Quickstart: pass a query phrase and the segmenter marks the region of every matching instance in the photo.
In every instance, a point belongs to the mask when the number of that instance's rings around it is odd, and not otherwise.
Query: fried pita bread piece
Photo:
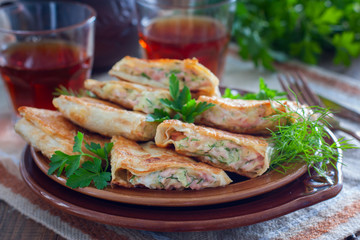
[[[114,144],[111,153],[111,160],[112,184],[128,187],[144,187],[152,189],[164,189],[169,190],[173,189],[180,190],[188,188],[197,190],[205,188],[224,186],[232,182],[231,180],[223,170],[210,166],[206,164],[197,162],[187,157],[179,155],[172,150],[158,147],[152,142],[140,144],[116,135],[112,140]]]
[[[116,135],[120,135],[135,141],[145,141],[154,139],[157,123],[146,122],[146,115],[139,112],[125,110],[114,104],[93,98],[80,98],[72,96],[63,96],[53,99],[54,106],[67,118],[81,127],[100,134],[111,137]]]
[[[123,81],[98,81],[89,79],[85,81],[84,85],[86,89],[92,92],[101,99],[108,100],[115,103],[120,105],[125,108],[146,113],[153,113],[155,108],[164,109],[166,108],[160,101],[161,98],[165,98],[170,99],[170,94],[168,90],[163,89],[159,88],[155,88],[149,87],[134,83]]]
[[[84,133],[84,140],[89,143],[92,142],[100,144],[103,147],[105,143],[110,142],[110,138],[106,138],[94,133],[91,133],[78,127],[65,118],[60,112],[56,111],[26,107],[19,107],[19,112],[22,117],[15,125],[15,131],[27,141],[31,145],[42,152],[42,154],[50,159],[55,151],[61,151],[69,155],[73,155],[74,138],[77,134],[78,130]],[[90,153],[84,146],[83,148],[84,152]],[[82,157],[81,163],[86,159]]]
[[[127,56],[115,64],[109,72],[109,74],[123,80],[138,83],[149,86],[167,89],[169,88],[169,77],[172,73],[177,76],[182,86],[185,84],[190,90],[194,94],[198,96],[200,95],[213,96],[220,96],[218,87],[219,81],[217,77],[208,69],[199,63],[197,59],[187,59],[183,60],[169,59],[162,59],[150,60],[135,58]]]
[[[269,147],[268,143],[264,138],[247,135],[237,134],[232,133],[207,127],[197,126],[193,124],[185,123],[178,120],[166,120],[158,126],[155,138],[156,146],[165,147],[169,145],[174,145],[176,152],[188,156],[192,156],[201,161],[222,169],[228,171],[234,172],[240,175],[252,178],[262,175],[269,167],[269,156],[271,148]]]
[[[285,118],[275,120],[272,116],[276,114],[292,111],[295,111],[301,107],[296,102],[290,101],[251,100],[231,99],[226,98],[214,97],[200,96],[197,101],[204,101],[215,104],[215,106],[207,110],[196,118],[196,123],[202,124],[236,133],[257,134],[270,134],[269,130],[276,131],[277,126],[286,124],[289,120]]]

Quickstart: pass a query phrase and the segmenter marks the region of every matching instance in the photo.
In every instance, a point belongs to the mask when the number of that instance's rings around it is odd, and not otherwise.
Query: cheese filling
[[[146,113],[153,113],[155,108],[163,109],[167,109],[160,101],[161,98],[167,98],[170,96],[166,92],[160,91],[139,91],[135,89],[129,88],[115,88],[110,84],[103,86],[104,95],[109,96],[113,96],[112,100],[116,102],[121,102],[126,106],[136,111],[140,111]]]
[[[280,123],[271,118],[272,113],[267,112],[264,106],[260,106],[257,108],[250,109],[246,111],[233,111],[225,109],[217,105],[212,108],[204,112],[202,116],[205,119],[216,126],[227,126],[224,128],[232,130],[246,129],[250,130],[258,127],[262,125],[264,129],[268,128],[272,128]]]
[[[177,151],[185,152],[192,156],[202,157],[206,160],[217,164],[221,163],[229,166],[236,170],[240,169],[247,172],[257,172],[262,166],[262,162],[264,157],[257,152],[251,148],[243,146],[239,146],[230,140],[218,140],[214,139],[198,134],[191,134],[191,137],[188,137],[185,132],[183,133],[174,131],[171,135],[171,138],[175,147]]]
[[[201,115],[201,119],[214,126],[231,131],[240,132],[249,132],[258,133],[269,132],[268,129],[273,130],[277,129],[277,126],[287,124],[288,121],[294,121],[296,118],[296,114],[293,118],[291,117],[278,118],[273,116],[283,112],[296,111],[306,115],[308,111],[304,108],[299,107],[296,103],[289,101],[275,102],[265,102],[242,109],[230,108],[224,107],[218,104],[202,113]],[[242,100],[246,105],[246,100]],[[241,100],[234,100],[237,101]]]
[[[221,181],[217,180],[216,177],[209,173],[204,172],[200,172],[189,169],[183,168],[168,168],[160,171],[153,172],[149,174],[141,176],[133,175],[129,178],[129,182],[134,185],[137,186],[141,185],[151,189],[163,189],[168,190],[175,189],[180,190],[186,188],[197,190],[205,188],[210,186],[212,187],[221,186]]]
[[[158,92],[154,92],[146,91],[144,92],[139,94],[135,100],[135,104],[133,110],[145,112],[143,113],[153,113],[155,108],[161,109],[163,109],[168,112],[171,111],[160,102],[160,99],[164,98],[168,98],[168,95],[164,93]]]
[[[207,119],[212,122],[216,124],[222,124],[224,123],[235,126],[241,126],[245,128],[250,128],[255,125],[263,124],[271,120],[264,118],[266,110],[262,107],[250,109],[247,111],[230,111],[227,109],[225,109],[218,105],[217,105],[207,111],[206,114],[208,118]]]
[[[163,83],[167,85],[169,80],[168,80],[170,75],[173,74],[175,75],[190,89],[195,89],[199,87],[200,83],[203,86],[210,84],[203,77],[199,77],[197,73],[194,72],[190,69],[184,67],[179,64],[176,68],[175,66],[171,69],[167,69],[159,67],[152,67],[148,68],[140,67],[125,67],[121,70],[131,75],[142,77],[146,78],[148,80],[152,80]]]

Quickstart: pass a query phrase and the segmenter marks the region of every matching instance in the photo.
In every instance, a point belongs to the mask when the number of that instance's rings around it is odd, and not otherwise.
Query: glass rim
[[[8,5],[0,6],[0,11],[4,9],[18,7],[16,6],[27,5],[35,5],[40,4],[44,5],[44,4],[48,5],[52,4],[63,5],[73,5],[71,6],[77,5],[85,8],[89,10],[89,16],[85,19],[81,21],[78,22],[78,23],[67,26],[54,29],[42,30],[14,30],[2,28],[0,26],[0,33],[7,33],[19,35],[31,35],[35,34],[40,35],[44,35],[52,33],[62,32],[68,30],[75,29],[86,25],[95,22],[97,13],[96,12],[94,8],[86,4],[70,1],[65,2],[57,1],[41,1],[23,2],[19,2],[15,1],[17,2],[12,2]]]
[[[230,4],[235,2],[238,0],[220,0],[208,3],[210,2],[206,0],[135,0],[136,3],[149,6],[155,6],[160,7],[166,9],[176,8],[183,9],[199,9],[210,8],[220,6],[226,4]]]

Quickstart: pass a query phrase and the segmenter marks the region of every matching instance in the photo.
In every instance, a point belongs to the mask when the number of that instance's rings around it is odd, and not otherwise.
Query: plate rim
[[[236,215],[232,217],[222,218],[213,218],[205,220],[189,221],[183,221],[163,219],[159,220],[122,216],[100,212],[93,209],[86,208],[64,200],[50,193],[38,184],[34,184],[34,181],[25,167],[25,160],[26,154],[29,154],[29,146],[26,146],[23,152],[23,156],[20,162],[20,168],[21,176],[29,187],[41,198],[53,206],[66,212],[73,215],[101,223],[142,230],[169,232],[202,231],[226,229],[249,225],[269,220],[312,205],[336,196],[342,190],[342,176],[341,165],[342,155],[339,156],[340,160],[337,165],[337,184],[333,185],[326,189],[321,189],[310,194],[302,193],[288,202],[269,209],[261,210],[250,214],[242,215]],[[57,184],[61,188],[65,189],[69,191],[69,189]],[[120,206],[129,204],[117,203]],[[39,168],[40,174],[45,175]],[[86,195],[79,194],[87,199]],[[301,177],[308,178],[306,174]],[[155,207],[146,207],[151,209]],[[38,168],[35,162],[34,165]],[[262,194],[265,195],[272,195],[270,194]],[[286,186],[281,188],[288,188]],[[261,198],[259,196],[254,198]]]
[[[193,194],[185,192],[185,196],[181,195],[185,191],[169,191],[145,189],[115,187],[115,189],[110,189],[109,185],[106,190],[100,190],[93,187],[89,187],[72,189],[65,184],[66,180],[64,176],[59,177],[54,174],[50,175],[47,174],[49,167],[45,162],[47,158],[37,151],[34,147],[30,146],[31,155],[34,161],[41,171],[54,181],[74,191],[94,197],[117,202],[150,206],[166,206],[173,207],[196,206],[200,206],[216,204],[240,200],[266,193],[283,186],[291,182],[300,177],[307,172],[307,166],[304,164],[298,164],[282,177],[280,173],[273,171],[265,174],[256,178],[228,185],[223,187],[203,189],[196,192],[191,190]],[[261,185],[260,188],[246,188],[246,185],[255,182],[267,182],[266,185]],[[265,181],[268,176],[275,178],[279,175],[281,178],[277,181]],[[230,191],[225,195],[220,195],[227,190]],[[136,192],[141,195],[136,196]],[[212,194],[207,196],[206,193]],[[128,191],[130,195],[126,194]]]

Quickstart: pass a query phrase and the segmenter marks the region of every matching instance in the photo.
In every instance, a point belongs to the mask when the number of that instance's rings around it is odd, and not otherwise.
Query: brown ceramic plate
[[[330,163],[326,178],[319,176],[313,171],[311,176],[305,174],[284,186],[267,193],[236,201],[219,204],[193,207],[170,207],[144,206],[115,202],[89,196],[72,190],[52,181],[37,167],[30,152],[30,147],[26,146],[20,165],[20,169],[23,179],[32,190],[40,197],[50,204],[63,211],[86,219],[108,224],[137,229],[156,231],[200,231],[224,229],[248,225],[268,220],[317,203],[336,196],[342,188],[341,155],[340,151],[336,170]],[[334,140],[334,135],[330,133]]]
[[[154,206],[175,206],[179,207],[207,205],[227,202],[244,199],[268,192],[287,184],[304,174],[307,170],[306,165],[302,164],[293,167],[284,174],[273,170],[259,177],[252,179],[243,178],[235,174],[228,173],[233,182],[229,185],[225,187],[211,188],[200,190],[171,191],[144,189],[139,188],[131,189],[119,187],[112,188],[109,186],[102,190],[97,189],[93,187],[78,188],[72,190],[91,196],[116,202]],[[49,160],[40,153],[31,147],[31,154],[35,162],[42,172],[46,174],[49,168]],[[62,176],[58,177],[54,174],[48,176],[53,180],[66,187],[66,177]]]

